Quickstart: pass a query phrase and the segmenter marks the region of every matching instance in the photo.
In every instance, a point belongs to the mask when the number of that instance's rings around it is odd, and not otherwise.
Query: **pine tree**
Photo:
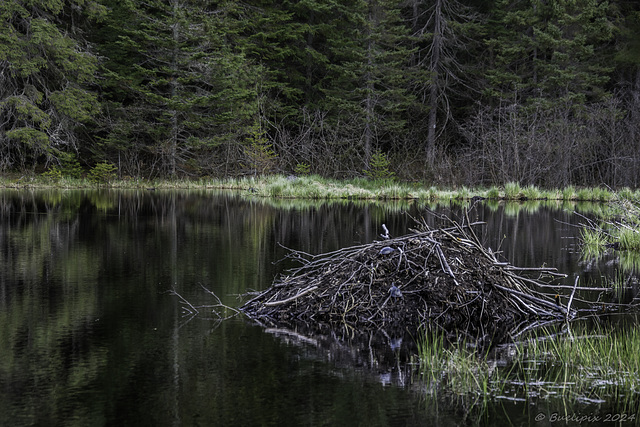
[[[64,2],[36,0],[32,1],[7,1],[0,3],[0,122],[0,168],[23,166],[30,159],[34,165],[43,158],[54,160],[61,151],[77,151],[80,147],[79,128],[93,120],[99,109],[95,91],[97,59],[85,40],[84,31],[81,24],[87,20],[98,20],[105,16],[104,8],[94,3],[79,0]]]
[[[410,47],[408,41],[408,29],[402,19],[396,2],[383,0],[369,0],[357,3],[359,13],[350,12],[353,20],[356,25],[344,28],[345,32],[340,41],[332,46],[331,62],[328,73],[333,84],[323,89],[326,95],[325,105],[336,119],[349,117],[352,124],[344,129],[352,135],[350,140],[361,145],[361,150],[364,167],[367,168],[373,152],[379,149],[387,149],[398,139],[405,128],[407,118],[406,111],[414,100],[408,89]]]
[[[168,175],[200,173],[214,167],[220,154],[220,146],[235,145],[241,138],[242,129],[253,122],[258,108],[256,90],[258,74],[245,57],[243,46],[238,43],[238,20],[242,19],[242,9],[234,2],[220,2],[215,5],[195,0],[172,0],[168,2],[156,0],[151,2],[125,2],[113,1],[110,5],[113,11],[111,19],[94,35],[104,56],[108,58],[105,64],[105,103],[111,120],[106,122],[103,149],[107,152],[116,151],[123,167],[133,174],[145,173]]]
[[[487,70],[489,86],[487,92],[492,97],[514,100],[514,92],[520,100],[542,106],[551,106],[560,101],[567,105],[578,105],[601,98],[612,69],[609,65],[612,56],[606,53],[607,43],[613,36],[613,27],[609,18],[608,3],[592,0],[525,1],[514,4],[505,0],[500,0],[495,3],[496,27],[501,29],[487,42],[495,59],[495,65]]]

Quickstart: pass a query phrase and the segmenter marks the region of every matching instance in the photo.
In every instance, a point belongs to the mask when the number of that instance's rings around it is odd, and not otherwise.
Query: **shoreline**
[[[616,190],[599,187],[580,188],[571,186],[561,189],[542,189],[532,185],[522,186],[518,183],[510,183],[500,186],[469,188],[464,186],[456,188],[439,188],[428,183],[398,181],[394,180],[372,180],[363,178],[339,179],[324,178],[316,175],[295,176],[275,175],[256,176],[236,178],[204,178],[167,180],[163,179],[147,180],[134,178],[114,179],[107,182],[95,183],[86,178],[62,178],[53,180],[49,177],[38,175],[17,177],[3,174],[0,178],[0,188],[29,189],[90,189],[95,188],[118,189],[174,190],[214,190],[233,191],[256,197],[292,199],[335,200],[341,199],[371,201],[390,200],[412,200],[439,201],[451,199],[460,200],[484,199],[514,201],[545,200],[606,202],[619,198],[631,200],[640,200],[640,190],[627,188]]]

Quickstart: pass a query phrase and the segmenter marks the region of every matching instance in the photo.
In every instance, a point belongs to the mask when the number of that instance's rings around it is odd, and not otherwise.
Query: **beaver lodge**
[[[555,293],[550,295],[539,290],[550,285],[540,280],[564,275],[554,273],[555,269],[522,269],[498,260],[492,251],[483,247],[474,231],[475,224],[460,225],[452,222],[449,228],[431,229],[423,219],[409,235],[388,239],[317,255],[291,250],[287,256],[300,264],[281,275],[266,291],[251,295],[251,299],[239,309],[250,318],[264,324],[281,327],[308,326],[315,330],[323,330],[342,325],[359,332],[382,329],[388,331],[414,331],[425,325],[437,326],[450,331],[464,331],[475,336],[486,335],[545,320],[560,320],[573,316],[569,306],[560,305]]]

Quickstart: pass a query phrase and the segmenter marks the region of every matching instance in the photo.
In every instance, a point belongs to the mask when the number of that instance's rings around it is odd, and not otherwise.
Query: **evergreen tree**
[[[350,123],[340,122],[344,129],[352,136],[348,139],[361,147],[363,163],[366,168],[373,152],[378,149],[388,149],[398,139],[405,128],[408,108],[413,103],[413,96],[408,91],[410,46],[408,42],[408,30],[401,17],[396,2],[384,0],[369,0],[355,3],[361,8],[349,11],[356,25],[343,28],[345,32],[341,39],[344,43],[333,44],[328,74],[332,84],[323,89],[326,96],[325,105],[335,119],[350,118]]]
[[[469,63],[464,62],[466,52],[474,46],[472,36],[477,30],[477,16],[471,9],[454,0],[437,0],[433,1],[411,0],[408,15],[412,25],[414,43],[416,47],[412,63],[423,71],[417,75],[412,87],[425,108],[418,109],[419,114],[424,116],[426,120],[419,116],[412,117],[414,124],[426,122],[425,154],[429,165],[433,167],[436,144],[436,135],[442,134],[447,122],[454,116],[453,106],[460,101],[468,102],[474,92],[472,83],[469,78],[471,74]]]
[[[4,169],[20,165],[24,167],[30,158],[34,165],[43,156],[48,159],[56,158],[60,152],[78,150],[80,143],[79,133],[82,125],[92,121],[99,109],[94,88],[97,66],[97,59],[84,38],[82,23],[90,19],[96,20],[104,17],[105,9],[96,3],[80,0],[63,2],[42,0],[26,1],[3,1],[0,5],[0,168]]]
[[[606,63],[613,57],[605,50],[612,37],[613,26],[608,2],[592,0],[563,0],[548,2],[535,0],[514,2],[497,0],[491,25],[495,31],[487,43],[493,63],[489,63],[485,73],[487,80],[484,105],[478,103],[478,113],[472,122],[471,142],[482,154],[480,164],[488,168],[493,180],[567,185],[577,183],[583,184],[593,176],[593,149],[600,144],[599,137],[588,131],[595,119],[594,114],[605,109],[592,107],[607,97],[607,84],[612,68]]]
[[[211,6],[210,2],[192,0],[172,0],[168,2],[158,0],[150,2],[112,2],[114,12],[110,20],[96,36],[109,61],[105,63],[108,92],[106,100],[113,118],[106,126],[105,146],[127,154],[126,168],[138,175],[144,168],[151,173],[174,175],[178,173],[197,173],[212,167],[216,160],[208,155],[227,143],[236,144],[243,129],[254,121],[258,110],[258,74],[245,57],[243,46],[237,42],[243,10],[233,2],[223,1]]]
[[[497,0],[495,8],[495,36],[486,41],[495,61],[487,71],[488,81],[487,95],[495,99],[512,100],[516,98],[527,103],[550,107],[559,103],[578,105],[601,98],[612,70],[610,66],[611,55],[607,54],[607,46],[613,35],[613,26],[610,20],[608,3],[595,0],[561,0],[550,2],[535,0],[520,1],[516,3],[505,0]]]

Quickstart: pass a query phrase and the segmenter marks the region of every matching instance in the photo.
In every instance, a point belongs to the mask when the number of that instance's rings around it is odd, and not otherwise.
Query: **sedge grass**
[[[638,397],[640,390],[640,327],[636,325],[627,330],[614,330],[610,328],[590,328],[578,326],[560,331],[541,330],[524,341],[510,346],[509,357],[504,360],[493,360],[485,353],[479,353],[463,343],[449,344],[432,332],[426,333],[424,339],[419,342],[418,358],[422,378],[428,382],[425,390],[432,394],[449,393],[456,395],[483,395],[487,399],[500,399],[508,395],[510,400],[559,399],[571,401],[575,404],[586,401],[595,401],[612,405],[615,409],[640,416]]]
[[[499,188],[494,186],[495,187],[491,187],[485,194],[485,198],[493,200],[501,198],[500,197],[500,192]]]
[[[521,188],[518,182],[510,182],[504,185],[504,198],[510,200],[517,200],[522,198]]]
[[[640,252],[640,228],[636,226],[631,228],[620,228],[617,234],[617,241],[618,239],[620,249],[625,250]]]
[[[313,199],[336,199],[345,198],[367,200],[393,200],[398,199],[432,201],[437,200],[467,200],[477,197],[505,200],[586,200],[604,202],[615,199],[615,193],[602,188],[584,189],[577,190],[573,187],[557,190],[544,190],[532,185],[523,187],[517,182],[510,182],[501,187],[494,186],[487,189],[462,187],[452,190],[434,187],[428,183],[406,182],[390,179],[379,179],[355,178],[338,180],[315,175],[288,176],[279,174],[269,175],[218,178],[204,177],[189,179],[146,179],[126,177],[113,179],[106,183],[96,184],[85,178],[70,178],[52,179],[48,176],[32,174],[27,176],[11,175],[0,176],[0,187],[81,188],[93,188],[97,186],[121,189],[152,188],[161,189],[216,189],[246,192],[253,197],[267,197]],[[640,192],[627,189],[622,190],[621,195],[630,200],[640,200]]]
[[[600,255],[605,247],[605,246],[609,241],[608,235],[603,231],[599,229],[587,228],[582,228],[580,231],[580,236],[582,243],[582,249],[584,257],[591,257]]]

